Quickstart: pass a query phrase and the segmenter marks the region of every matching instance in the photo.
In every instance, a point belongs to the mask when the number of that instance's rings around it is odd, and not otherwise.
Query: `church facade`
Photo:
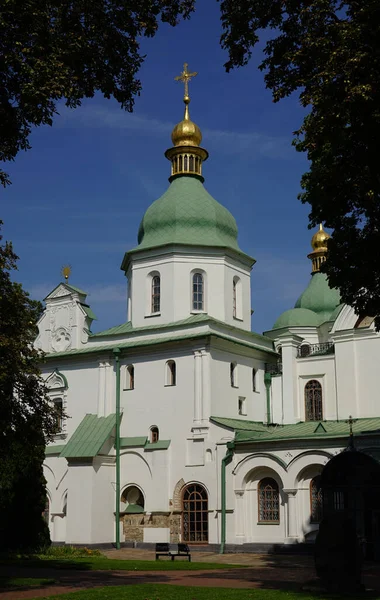
[[[201,145],[201,130],[190,120],[188,91],[185,85],[185,118],[172,130],[173,147],[165,152],[171,164],[170,188],[144,213],[138,235],[138,245],[126,253],[121,266],[127,278],[128,317],[125,323],[95,334],[90,332],[94,315],[86,300],[86,293],[65,280],[48,295],[35,346],[47,353],[43,371],[56,410],[59,432],[46,449],[45,471],[48,499],[46,513],[53,541],[77,544],[179,542],[227,545],[300,543],[314,540],[322,514],[319,477],[324,465],[347,446],[350,429],[359,448],[373,456],[379,452],[380,414],[378,399],[380,340],[370,317],[358,317],[350,307],[342,305],[337,291],[330,289],[320,267],[326,257],[328,234],[321,228],[312,238],[312,278],[292,310],[286,311],[263,336],[252,332],[250,273],[255,261],[238,246],[236,222],[232,215],[207,192],[203,184],[202,167],[209,154]],[[182,75],[187,84],[186,67]],[[337,496],[337,505],[345,500]]]

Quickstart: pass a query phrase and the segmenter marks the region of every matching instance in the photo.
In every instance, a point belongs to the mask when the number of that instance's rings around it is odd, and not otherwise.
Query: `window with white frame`
[[[193,274],[192,281],[192,310],[197,311],[204,311],[204,278],[203,273],[197,272]]]
[[[134,365],[131,364],[126,367],[126,374],[125,389],[128,390],[133,390],[135,385],[135,372]]]
[[[159,274],[152,276],[151,285],[151,313],[159,313],[161,306],[160,298],[161,294],[161,279]]]
[[[56,369],[47,377],[46,382],[50,402],[54,412],[54,416],[56,427],[55,435],[61,437],[65,435],[65,430],[66,422],[65,415],[67,404],[67,393],[68,385],[66,377]]]
[[[63,425],[63,402],[62,398],[55,398],[51,401],[53,402],[54,412],[56,434],[62,433]]]
[[[246,398],[241,396],[238,399],[238,414],[241,415],[246,415]]]
[[[257,375],[257,371],[254,367],[252,370],[252,389],[254,392],[257,391],[256,386],[257,384],[256,379]]]
[[[150,429],[150,442],[153,443],[157,443],[159,440],[159,430],[157,426],[152,426]]]
[[[241,280],[238,276],[234,276],[232,285],[233,303],[233,318],[239,319],[243,319],[242,308],[242,297]]]
[[[167,386],[175,386],[176,384],[176,364],[174,360],[170,360],[166,363],[165,384]]]
[[[231,362],[230,365],[230,381],[231,387],[237,387],[237,366],[236,362]]]

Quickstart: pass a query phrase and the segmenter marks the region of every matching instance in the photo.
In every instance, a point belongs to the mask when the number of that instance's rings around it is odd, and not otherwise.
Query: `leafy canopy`
[[[0,161],[12,161],[19,151],[30,149],[29,138],[32,127],[47,124],[51,125],[55,114],[57,101],[64,99],[68,107],[76,108],[84,97],[93,97],[96,91],[101,91],[106,98],[114,97],[125,110],[132,112],[135,97],[140,92],[141,84],[136,75],[144,59],[140,53],[139,39],[143,36],[155,36],[159,20],[174,26],[180,17],[187,18],[193,8],[194,0],[49,0],[5,0],[0,4]],[[4,185],[10,183],[7,174],[0,170],[0,182]]]
[[[306,153],[311,165],[309,171],[302,176],[300,200],[311,205],[310,227],[322,222],[334,230],[329,245],[329,256],[324,268],[331,286],[339,288],[344,302],[353,306],[359,315],[380,315],[380,268],[377,256],[380,238],[380,173],[378,156],[380,134],[380,3],[376,0],[225,0],[221,2],[223,30],[222,45],[229,52],[229,59],[225,65],[227,70],[244,65],[248,62],[263,30],[272,30],[273,36],[265,45],[265,57],[259,68],[265,72],[265,83],[272,91],[274,101],[278,101],[294,92],[298,92],[301,105],[309,111],[295,135],[294,144],[298,151]],[[380,328],[380,316],[375,324]]]
[[[55,433],[57,425],[56,412],[49,402],[46,388],[39,371],[41,353],[32,347],[36,334],[37,322],[41,314],[42,308],[41,303],[31,300],[20,284],[11,281],[11,272],[16,269],[17,258],[10,243],[0,244],[0,457],[0,550],[18,549],[23,550],[36,549],[49,543],[49,534],[42,515],[45,506],[46,492],[42,468],[45,452],[45,444]]]

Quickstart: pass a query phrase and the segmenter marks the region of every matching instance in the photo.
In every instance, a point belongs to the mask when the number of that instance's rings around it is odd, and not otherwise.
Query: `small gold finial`
[[[166,158],[171,161],[171,176],[169,180],[180,175],[195,175],[200,177],[203,182],[202,171],[202,163],[208,158],[208,152],[200,146],[202,139],[202,135],[198,126],[190,119],[189,108],[190,99],[189,94],[189,81],[199,73],[188,71],[188,64],[184,63],[183,70],[180,75],[173,79],[184,84],[184,97],[183,99],[185,104],[184,117],[173,129],[171,136],[173,147],[168,149],[165,153]]]
[[[72,269],[70,265],[64,265],[61,270],[61,274],[62,274],[66,282],[68,282],[71,272]]]
[[[193,77],[197,76],[198,72],[194,72],[190,73],[188,70],[188,63],[184,63],[183,71],[182,71],[180,75],[174,78],[176,82],[177,81],[184,83],[184,101],[187,105],[190,101],[188,86],[189,83]]]
[[[312,273],[319,272],[321,266],[326,260],[328,248],[327,246],[328,240],[330,236],[323,228],[322,223],[319,224],[319,229],[313,236],[311,241],[311,245],[313,250],[308,256],[312,261]]]

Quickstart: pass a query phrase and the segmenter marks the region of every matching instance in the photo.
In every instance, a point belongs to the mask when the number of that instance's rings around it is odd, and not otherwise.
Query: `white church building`
[[[358,317],[350,307],[341,304],[338,292],[330,289],[320,267],[326,256],[328,235],[322,228],[312,237],[311,280],[293,308],[280,316],[271,330],[261,335],[251,331],[251,297],[250,274],[255,260],[238,247],[236,219],[203,186],[202,167],[209,154],[200,146],[202,137],[199,128],[190,119],[188,90],[185,84],[185,116],[172,132],[173,146],[165,152],[171,164],[170,184],[166,192],[147,209],[138,231],[138,245],[127,252],[121,264],[128,283],[128,313],[126,322],[96,334],[90,332],[94,315],[86,300],[86,293],[65,280],[46,297],[46,308],[40,322],[36,346],[47,354],[42,368],[57,414],[60,431],[46,449],[45,471],[48,499],[48,519],[52,541],[73,544],[183,542],[247,548],[314,541],[322,509],[318,479],[322,469],[331,457],[345,449],[352,426],[357,447],[373,455],[379,451],[380,431],[379,377],[380,339],[369,316]],[[182,77],[186,85],[189,77],[185,67]]]

